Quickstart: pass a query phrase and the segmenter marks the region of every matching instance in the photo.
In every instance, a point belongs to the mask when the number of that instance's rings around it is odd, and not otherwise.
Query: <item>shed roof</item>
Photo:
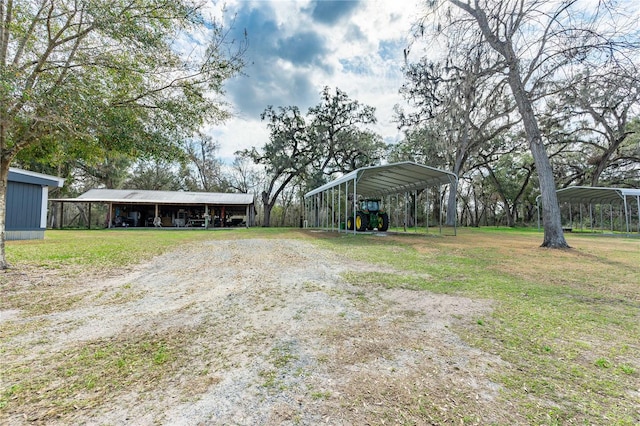
[[[36,185],[39,185],[53,187],[62,187],[64,184],[64,179],[59,177],[35,172],[25,170],[17,168],[10,167],[9,170],[8,180],[11,181]]]
[[[625,197],[640,197],[640,189],[624,188],[594,187],[578,186],[574,186],[557,190],[558,202],[578,202],[585,203],[616,204],[623,203]]]
[[[457,177],[454,173],[419,164],[414,162],[400,162],[385,165],[360,168],[315,189],[305,194],[305,197],[309,197],[349,181],[356,180],[356,192],[364,197],[388,195],[403,192],[423,189],[429,187],[457,182]]]
[[[127,190],[107,189],[92,189],[73,199],[57,199],[51,201],[80,202],[107,202],[127,204],[177,204],[192,205],[196,204],[221,205],[241,205],[246,206],[254,203],[254,198],[253,194],[235,193],[188,192],[178,191]]]

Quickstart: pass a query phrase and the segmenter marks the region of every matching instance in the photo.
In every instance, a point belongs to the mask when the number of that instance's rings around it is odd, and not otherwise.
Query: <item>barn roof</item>
[[[189,192],[183,191],[163,191],[141,190],[107,189],[92,189],[73,199],[59,199],[51,201],[78,202],[106,202],[128,204],[172,204],[177,205],[181,204],[188,205],[204,204],[211,205],[241,205],[246,206],[254,203],[254,198],[253,194],[235,193]]]
[[[429,187],[455,183],[458,177],[453,173],[412,162],[401,162],[385,165],[360,168],[315,189],[305,194],[305,198],[327,190],[344,183],[355,180],[357,193],[365,197],[389,195],[408,191],[419,190]]]

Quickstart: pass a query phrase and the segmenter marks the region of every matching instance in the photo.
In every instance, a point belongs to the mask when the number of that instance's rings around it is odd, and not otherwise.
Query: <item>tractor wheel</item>
[[[358,231],[364,231],[367,229],[368,223],[368,217],[364,214],[360,212],[358,212],[356,216],[356,223],[355,223],[357,232]]]
[[[347,230],[353,230],[354,228],[354,222],[352,217],[350,217],[347,219],[347,223],[346,226]]]
[[[383,232],[388,230],[389,224],[389,218],[387,213],[382,213],[378,215],[378,230]]]

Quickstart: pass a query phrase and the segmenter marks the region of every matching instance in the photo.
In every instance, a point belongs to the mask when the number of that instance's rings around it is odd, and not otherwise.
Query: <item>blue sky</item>
[[[411,25],[420,15],[422,8],[419,1],[410,0],[310,1],[255,1],[231,0],[226,2],[225,20],[234,19],[235,36],[240,38],[245,29],[248,37],[244,75],[236,77],[225,84],[226,96],[235,117],[221,125],[213,126],[206,130],[220,145],[219,156],[226,162],[232,161],[234,151],[254,146],[261,147],[268,139],[266,124],[260,121],[260,113],[268,106],[298,106],[304,114],[309,107],[318,103],[321,90],[326,86],[343,90],[353,99],[376,108],[378,124],[372,128],[388,142],[398,141],[401,136],[392,120],[394,104],[403,103],[398,91],[403,81],[401,69],[404,62],[403,50],[409,40]]]

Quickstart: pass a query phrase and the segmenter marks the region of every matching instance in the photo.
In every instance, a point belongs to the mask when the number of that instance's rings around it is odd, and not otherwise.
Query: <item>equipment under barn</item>
[[[562,212],[564,230],[570,232],[575,231],[606,232],[612,233],[619,232],[629,236],[636,231],[640,234],[640,189],[575,186],[556,190],[558,199]],[[540,215],[538,206],[538,228],[540,228]],[[633,217],[637,217],[637,223],[633,224]],[[539,197],[535,200],[539,203]]]
[[[64,204],[69,203],[88,205],[89,225],[91,222],[91,205],[96,204],[108,205],[104,226],[108,228],[117,227],[208,227],[253,226],[255,219],[254,196],[250,194],[170,191],[92,189],[76,198],[50,200],[61,204],[59,216],[64,217]],[[64,225],[61,218],[60,227]]]
[[[454,192],[457,184],[457,177],[454,173],[411,162],[402,162],[385,165],[366,167],[358,169],[317,188],[305,194],[305,226],[348,232],[369,229],[385,230],[390,226],[403,226],[406,230],[408,211],[407,197],[411,192],[416,201],[418,191],[436,187],[438,198],[436,202],[441,202],[441,187],[448,184]],[[378,211],[379,205],[375,202],[375,211],[370,211],[367,206],[369,200],[385,201],[388,206],[394,197],[398,205],[400,193],[404,195],[404,219],[394,218]],[[418,202],[413,202],[414,225],[417,230]],[[443,208],[439,208],[437,222],[442,232]],[[430,203],[427,190],[425,204],[426,211],[430,212]],[[426,214],[425,229],[437,223],[430,223]],[[360,201],[366,201],[364,205],[359,208]]]

